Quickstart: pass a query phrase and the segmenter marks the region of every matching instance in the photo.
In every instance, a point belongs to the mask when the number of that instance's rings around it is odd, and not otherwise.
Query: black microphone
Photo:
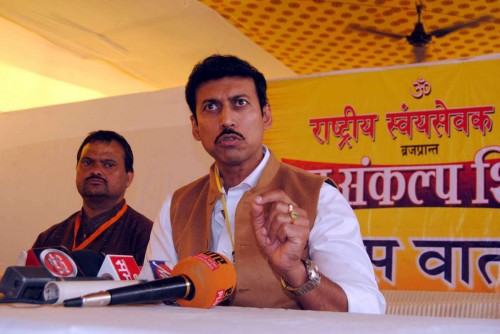
[[[44,247],[42,248],[32,248],[26,252],[26,264],[30,263],[32,265],[22,266],[8,267],[0,283],[0,289],[7,298],[1,300],[2,303],[9,302],[18,302],[43,303],[43,290],[46,283],[50,281],[56,280],[56,277],[62,279],[77,276],[77,268],[75,263],[68,253],[67,249],[63,247],[54,247],[48,248]]]
[[[0,283],[0,289],[7,298],[4,302],[7,301],[15,302],[19,301],[34,302],[43,300],[43,290],[46,283],[56,279],[46,268],[42,267],[28,266],[30,267],[22,266],[16,266],[12,267],[8,267],[5,272]]]
[[[104,261],[105,257],[103,253],[92,250],[86,249],[71,251],[70,255],[76,264],[78,271],[78,276],[87,277],[97,277],[99,271]]]
[[[236,282],[236,272],[231,262],[225,256],[209,251],[180,260],[172,271],[172,277],[165,278],[90,294],[78,298],[74,298],[64,301],[64,306],[69,307],[92,306],[101,306],[165,301],[175,301],[182,306],[208,308],[216,305],[229,297],[234,290]]]
[[[118,305],[150,302],[166,300],[176,300],[182,298],[191,299],[194,295],[195,290],[191,280],[185,276],[178,276],[141,283],[135,285],[122,287],[99,292],[95,293],[91,293],[81,297],[69,299],[64,301],[64,306],[69,307],[94,306],[99,306]]]
[[[44,267],[26,266],[12,266],[7,268],[0,282],[0,291],[8,298],[0,299],[0,303],[27,303],[42,304],[51,303],[53,302],[44,300],[43,292],[46,284],[53,281],[70,281],[93,280],[108,280],[104,278],[62,277],[55,277],[50,271]]]

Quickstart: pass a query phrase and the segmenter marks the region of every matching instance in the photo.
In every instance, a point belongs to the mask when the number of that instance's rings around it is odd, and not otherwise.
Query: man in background
[[[113,131],[99,130],[91,133],[84,139],[77,153],[76,180],[76,187],[83,200],[83,206],[81,210],[73,214],[61,223],[54,225],[40,234],[33,245],[33,248],[62,246],[71,251],[86,249],[106,254],[127,255],[133,255],[138,265],[142,265],[153,222],[129,206],[124,199],[126,189],[131,185],[134,176],[133,161],[133,154],[130,146],[124,137]]]

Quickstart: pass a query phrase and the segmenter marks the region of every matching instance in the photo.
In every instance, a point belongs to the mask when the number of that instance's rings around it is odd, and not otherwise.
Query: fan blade
[[[346,27],[353,30],[357,30],[362,32],[366,32],[383,36],[398,39],[402,39],[407,37],[404,35],[397,34],[393,33],[385,32],[373,29],[372,28],[359,26],[359,25],[350,24]]]
[[[468,22],[456,24],[449,27],[438,29],[435,30],[429,33],[429,35],[439,38],[444,36],[452,32],[468,27],[473,26],[482,22],[490,20],[493,16],[487,15],[474,20]]]

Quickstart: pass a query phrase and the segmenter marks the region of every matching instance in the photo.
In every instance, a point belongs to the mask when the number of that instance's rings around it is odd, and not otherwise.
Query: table
[[[225,334],[256,333],[260,334],[295,333],[313,334],[326,333],[402,333],[406,334],[441,333],[482,333],[500,333],[500,319],[475,319],[428,317],[389,315],[372,315],[311,311],[233,307],[219,306],[208,310],[204,309],[184,308],[160,304],[78,308],[66,308],[62,306],[17,304],[0,304],[0,330],[2,334],[17,333],[70,333],[74,334],[83,333],[101,334],[122,333],[209,333]]]

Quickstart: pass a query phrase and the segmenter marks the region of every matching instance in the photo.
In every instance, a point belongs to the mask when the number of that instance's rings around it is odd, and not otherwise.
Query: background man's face
[[[114,140],[109,143],[96,141],[87,144],[83,149],[76,170],[76,184],[78,191],[83,198],[90,197],[103,197],[107,199],[119,199],[123,198],[126,188],[131,184],[133,177],[133,172],[125,172],[125,154],[124,150],[120,144]]]

